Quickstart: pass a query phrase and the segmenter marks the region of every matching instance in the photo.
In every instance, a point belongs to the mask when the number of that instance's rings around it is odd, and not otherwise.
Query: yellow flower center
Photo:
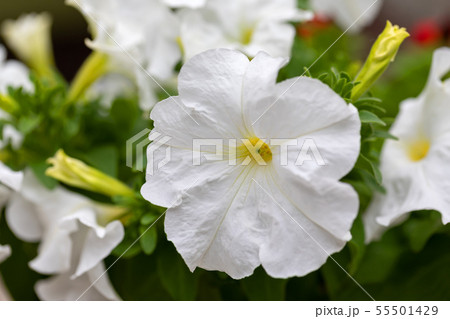
[[[243,140],[243,145],[239,147],[237,153],[239,158],[245,158],[249,157],[250,159],[255,161],[261,164],[266,164],[272,160],[272,153],[270,147],[260,139],[257,137],[251,137],[251,138]]]
[[[253,36],[254,30],[253,28],[245,28],[242,33],[241,36],[241,41],[240,41],[243,45],[247,45],[250,44],[251,41]]]
[[[408,146],[408,154],[410,159],[415,162],[419,161],[426,157],[430,148],[430,143],[429,141],[425,139],[421,139],[409,145]]]

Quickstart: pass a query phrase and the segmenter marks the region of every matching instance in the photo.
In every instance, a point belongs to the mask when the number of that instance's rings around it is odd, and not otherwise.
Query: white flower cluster
[[[341,250],[351,238],[350,231],[359,209],[358,194],[350,185],[341,181],[353,168],[360,154],[361,124],[357,109],[321,81],[308,77],[298,77],[277,83],[278,72],[288,63],[296,29],[291,23],[311,19],[313,13],[298,9],[295,0],[66,0],[69,4],[79,9],[90,23],[93,39],[86,42],[91,49],[107,56],[108,69],[125,75],[138,85],[143,109],[151,110],[154,132],[171,138],[157,149],[149,145],[148,158],[164,158],[170,148],[171,160],[154,172],[151,162],[140,194],[154,205],[166,207],[165,232],[192,272],[197,268],[222,271],[237,280],[249,276],[261,265],[271,277],[282,278],[305,275],[321,267],[330,255]],[[124,227],[110,207],[59,186],[51,190],[45,188],[29,169],[16,173],[0,162],[0,204],[5,207],[8,226],[17,237],[24,241],[39,243],[38,255],[28,264],[35,272],[52,276],[37,283],[35,289],[41,300],[120,300],[105,273],[104,260],[124,238]],[[436,50],[427,86],[419,97],[405,101],[390,132],[400,140],[386,142],[380,157],[386,195],[377,195],[365,215],[367,242],[378,238],[384,229],[403,221],[410,211],[432,209],[441,211],[443,224],[450,222],[450,80],[443,77],[450,71],[450,48]],[[372,5],[375,13],[382,2],[362,1],[358,2],[317,0],[312,2],[314,10],[332,16],[341,26],[350,26]],[[6,61],[6,51],[0,46],[0,95],[6,94],[9,85],[33,91],[28,69],[18,62]],[[220,158],[215,158],[210,148],[194,148],[196,139],[217,139],[238,141],[224,147]],[[309,140],[313,140],[324,162],[307,161],[299,165],[295,156]],[[91,95],[130,88],[130,81],[103,79]],[[3,142],[20,147],[21,135],[13,127],[3,126]],[[178,95],[157,103],[156,88],[177,86]],[[0,246],[0,263],[11,254],[10,246]],[[207,160],[200,165],[194,165],[191,158],[194,153]],[[360,20],[355,29],[359,29],[374,18],[370,16]],[[232,154],[236,159],[235,165],[229,165]],[[181,61],[183,65],[177,74],[176,67]],[[22,42],[16,50],[25,50]],[[8,34],[14,34],[12,23]]]

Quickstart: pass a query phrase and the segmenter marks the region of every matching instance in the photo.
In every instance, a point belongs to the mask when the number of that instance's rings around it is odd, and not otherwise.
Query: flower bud
[[[117,196],[126,196],[133,197],[134,193],[132,189],[115,178],[111,177],[96,169],[87,165],[83,162],[74,158],[72,158],[65,154],[63,150],[59,150],[54,157],[48,159],[48,161],[52,166],[47,169],[46,174],[62,182],[72,186],[102,194],[112,197]]]
[[[41,76],[48,76],[53,74],[54,66],[54,59],[51,38],[51,31],[52,19],[48,13],[40,13],[42,14],[31,13],[20,17],[16,20],[8,20],[3,23],[1,30],[5,41],[18,58],[27,64]]]
[[[355,86],[352,92],[352,99],[356,100],[364,94],[385,71],[389,65],[395,58],[401,44],[409,35],[405,28],[401,28],[397,25],[393,26],[391,22],[387,20],[387,25],[374,44],[364,65],[355,80],[355,81],[360,83]]]
[[[71,102],[78,100],[93,83],[108,72],[109,68],[108,58],[106,54],[100,52],[94,51],[85,61],[80,69],[76,75],[72,83],[69,91],[68,100]]]

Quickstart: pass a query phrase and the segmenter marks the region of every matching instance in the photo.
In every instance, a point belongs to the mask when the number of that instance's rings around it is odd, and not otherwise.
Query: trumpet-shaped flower
[[[295,0],[270,1],[262,0],[231,0],[227,1],[217,0],[209,0],[203,8],[192,10],[187,9],[181,12],[181,42],[186,60],[208,49],[221,48],[237,49],[252,58],[260,51],[264,51],[275,57],[290,57],[291,49],[295,34],[295,28],[287,22],[294,21],[303,21],[312,18],[312,14],[298,9]]]
[[[175,66],[181,57],[180,49],[177,40],[179,33],[178,20],[173,12],[158,0],[134,0],[125,2],[120,0],[107,1],[89,0],[67,0],[66,2],[81,11],[89,22],[95,38],[87,43],[92,49],[106,53],[121,64],[124,69],[136,69],[136,62],[142,66],[152,75],[160,79],[166,79],[171,77]]]
[[[442,79],[450,70],[450,48],[442,48],[435,51],[431,70],[427,85],[419,97],[406,100],[400,106],[400,112],[391,129],[391,134],[398,137],[399,141],[387,140],[382,151],[380,168],[383,175],[383,183],[386,190],[386,195],[376,194],[365,215],[366,236],[368,241],[378,238],[382,232],[384,228],[400,222],[406,218],[409,212],[419,210],[436,210],[441,212],[443,224],[450,222],[450,171],[448,167],[450,160],[450,80]]]
[[[148,150],[149,163],[146,182],[141,191],[144,198],[159,206],[169,207],[165,217],[165,232],[192,271],[197,267],[223,271],[235,278],[248,277],[259,264],[273,277],[287,277],[304,275],[320,267],[330,254],[340,250],[351,237],[350,229],[358,210],[358,198],[352,187],[339,181],[355,164],[360,148],[360,123],[356,108],[348,104],[326,85],[315,79],[300,77],[276,84],[277,72],[286,63],[285,59],[271,57],[265,53],[260,53],[250,61],[247,56],[237,51],[218,49],[204,52],[189,60],[182,68],[179,78],[179,96],[157,103],[151,114],[155,127],[154,131],[169,137],[166,143],[151,144]],[[197,143],[207,143],[209,139],[229,140],[230,145],[219,152],[223,157],[211,158],[211,147],[198,147]],[[307,160],[298,162],[305,145],[313,141],[324,163]],[[159,160],[165,158],[167,149],[171,150],[170,160],[153,173],[151,159]],[[198,155],[203,159],[200,165],[193,164],[193,157]]]
[[[51,74],[54,66],[54,61],[51,37],[51,27],[52,21],[50,15],[46,13],[37,14],[32,13],[23,15],[16,20],[7,20],[2,25],[2,33],[5,40],[9,46],[19,58],[40,74],[47,76]]]
[[[48,288],[52,283],[56,285],[62,281],[68,283],[69,279],[73,289],[81,289],[82,283],[86,281],[86,276],[90,278],[90,271],[98,272],[96,269],[110,253],[123,239],[124,231],[121,222],[115,219],[123,212],[120,208],[95,203],[80,195],[65,190],[59,187],[51,191],[44,188],[31,173],[27,171],[20,190],[13,195],[6,210],[6,217],[9,226],[16,236],[25,241],[35,242],[40,241],[37,257],[30,262],[30,267],[37,272],[44,274],[57,274],[58,276],[50,279],[43,286]],[[96,291],[106,297],[115,293],[102,280],[94,284]]]
[[[316,13],[325,15],[335,20],[335,21],[341,28],[346,30],[349,27],[348,32],[353,33],[357,33],[364,27],[372,23],[378,14],[383,4],[383,0],[312,0],[311,4],[313,9]]]

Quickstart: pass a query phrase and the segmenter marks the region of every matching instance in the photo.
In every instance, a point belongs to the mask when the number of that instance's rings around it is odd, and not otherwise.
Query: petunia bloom
[[[398,141],[390,140],[386,141],[381,154],[381,169],[386,195],[376,194],[365,215],[365,223],[367,242],[379,238],[385,228],[403,221],[409,212],[419,210],[436,210],[441,212],[443,224],[450,222],[450,171],[448,167],[450,160],[450,80],[442,79],[450,70],[450,48],[442,48],[435,51],[427,85],[419,97],[406,100],[400,104],[400,112],[391,129],[390,133],[398,138]]]
[[[264,51],[275,57],[289,57],[295,34],[295,28],[288,22],[299,21],[304,21],[312,18],[312,13],[297,9],[295,0],[268,1],[262,0],[231,0],[227,1],[217,0],[209,0],[203,8],[192,10],[187,9],[181,12],[181,39],[185,60],[190,58],[197,54],[209,49],[222,48],[236,49],[253,58],[259,51]]]
[[[140,91],[141,105],[143,109],[150,109],[156,103],[157,99],[154,91],[161,88],[154,82],[163,83],[172,79],[176,65],[181,59],[181,50],[179,46],[179,22],[174,12],[158,0],[136,0],[128,1],[114,0],[110,1],[88,0],[66,0],[66,3],[76,8],[86,17],[93,35],[93,40],[88,40],[87,45],[93,50],[108,54],[111,71],[124,73],[131,77],[137,84]]]
[[[18,57],[41,75],[47,76],[51,74],[54,67],[54,61],[51,37],[51,29],[52,19],[48,13],[32,13],[23,15],[16,20],[6,20],[2,25],[2,33],[5,40],[8,45]]]
[[[87,278],[92,278],[90,282],[94,287],[93,291],[103,295],[106,299],[115,294],[106,277],[96,283],[91,272],[96,273],[103,267],[102,260],[122,241],[124,234],[123,224],[115,218],[120,215],[120,211],[116,208],[96,203],[80,195],[67,191],[60,187],[50,191],[41,185],[36,179],[31,172],[26,172],[21,188],[12,197],[6,210],[6,217],[9,226],[16,236],[25,241],[32,242],[40,242],[37,257],[30,262],[30,268],[42,274],[57,275],[38,285],[39,289],[38,294],[42,295],[42,299],[53,299],[51,292],[58,288],[53,285],[65,284],[65,290],[78,289],[85,285]],[[68,290],[66,296],[73,296]]]
[[[189,60],[181,70],[179,78],[179,96],[157,103],[151,114],[155,127],[153,136],[166,136],[166,143],[151,143],[148,150],[149,163],[146,182],[141,191],[144,198],[157,205],[168,207],[165,218],[165,232],[192,271],[197,267],[225,272],[236,279],[248,276],[261,264],[272,277],[301,276],[319,268],[329,255],[342,249],[351,236],[350,229],[359,209],[358,197],[352,187],[339,181],[355,164],[360,148],[360,123],[357,110],[320,81],[306,77],[295,78],[276,84],[277,72],[286,63],[285,59],[271,57],[265,53],[260,53],[252,60],[238,51],[219,49],[204,52]],[[312,140],[324,162],[309,160],[297,166],[298,156]],[[197,142],[206,143],[212,139],[222,140],[227,146],[215,156],[210,147],[198,147]],[[170,160],[153,173],[152,159],[160,164],[168,148],[171,155]],[[200,166],[192,163],[198,156],[201,160]],[[284,151],[289,147],[287,158]]]
[[[314,12],[333,18],[338,25],[343,29],[351,33],[356,33],[366,26],[373,22],[373,21],[377,16],[383,4],[383,0],[312,0],[311,4]]]

